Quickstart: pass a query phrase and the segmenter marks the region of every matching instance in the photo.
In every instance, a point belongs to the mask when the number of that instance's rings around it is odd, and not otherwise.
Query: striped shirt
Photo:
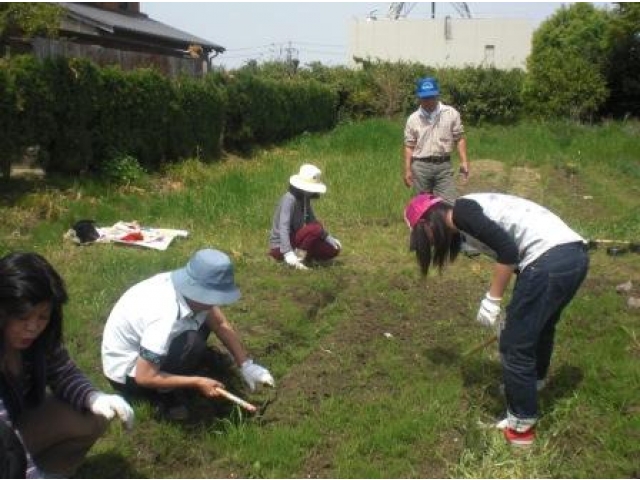
[[[406,123],[404,133],[404,145],[413,149],[413,157],[421,157],[451,155],[458,141],[462,138],[464,131],[459,112],[451,106],[439,103],[437,110],[433,116],[428,115],[421,107],[409,116]]]
[[[45,374],[46,382],[56,397],[66,401],[78,410],[86,409],[89,395],[97,390],[91,383],[87,377],[82,373],[71,359],[67,350],[60,344],[52,353],[46,356]],[[19,405],[13,405],[11,414],[9,413],[8,399],[3,396],[10,393],[4,392],[0,399],[0,421],[4,422],[15,431],[22,441],[20,434],[13,425],[15,420],[12,416],[19,417],[25,405],[24,393],[33,390],[44,390],[46,385],[35,385],[35,376],[32,370],[35,366],[25,361],[23,378],[25,385],[21,391],[12,390],[11,395],[18,399]],[[27,478],[42,478],[43,474],[36,466],[29,452],[27,450]],[[6,380],[2,382],[6,388],[12,388]]]

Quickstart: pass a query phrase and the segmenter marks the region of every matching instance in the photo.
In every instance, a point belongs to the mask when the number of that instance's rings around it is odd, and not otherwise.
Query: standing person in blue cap
[[[217,359],[207,347],[207,338],[212,330],[230,353],[241,372],[243,378],[251,390],[260,385],[274,386],[274,380],[269,371],[249,358],[237,334],[219,307],[236,302],[241,293],[235,284],[233,266],[228,256],[218,250],[204,249],[195,253],[184,268],[158,274],[133,286],[123,294],[113,308],[105,325],[102,343],[102,360],[103,372],[114,388],[126,397],[143,398],[152,402],[163,415],[173,420],[186,420],[190,415],[181,393],[186,389],[195,390],[206,397],[220,397],[219,388],[225,388],[220,381],[197,374],[201,368]]]
[[[459,171],[465,183],[470,173],[464,129],[458,110],[439,101],[440,90],[437,79],[430,77],[417,80],[416,94],[420,102],[419,108],[410,115],[406,123],[404,134],[404,182],[408,188],[413,187],[416,193],[426,192],[434,194],[451,204],[457,196],[454,173],[450,156],[456,146],[460,159]]]

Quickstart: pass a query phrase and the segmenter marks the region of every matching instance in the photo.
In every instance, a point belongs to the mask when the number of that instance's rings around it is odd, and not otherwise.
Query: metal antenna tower
[[[387,14],[387,18],[394,20],[401,18],[407,17],[417,4],[419,2],[394,2],[389,4],[389,8]],[[451,2],[451,4],[458,14],[463,18],[472,18],[472,15],[468,5],[466,2]],[[435,19],[435,7],[437,2],[431,2],[431,17]]]

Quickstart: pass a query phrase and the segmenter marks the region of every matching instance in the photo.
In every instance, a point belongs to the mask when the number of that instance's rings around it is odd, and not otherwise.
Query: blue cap
[[[171,272],[171,279],[176,290],[186,298],[207,305],[223,305],[232,303],[240,299],[240,292],[235,284],[233,266],[228,256],[221,251],[210,249],[204,249],[195,253],[185,267]]]
[[[416,94],[420,98],[427,98],[436,96],[440,95],[438,82],[435,78],[431,77],[425,77],[427,78],[422,78],[417,81]]]

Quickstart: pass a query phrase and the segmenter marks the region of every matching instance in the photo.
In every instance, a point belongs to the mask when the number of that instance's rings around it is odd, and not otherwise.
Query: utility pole
[[[291,69],[292,73],[296,73],[299,64],[298,53],[299,55],[299,50],[293,47],[291,41],[288,42],[288,47],[285,48],[285,62],[287,66]]]

